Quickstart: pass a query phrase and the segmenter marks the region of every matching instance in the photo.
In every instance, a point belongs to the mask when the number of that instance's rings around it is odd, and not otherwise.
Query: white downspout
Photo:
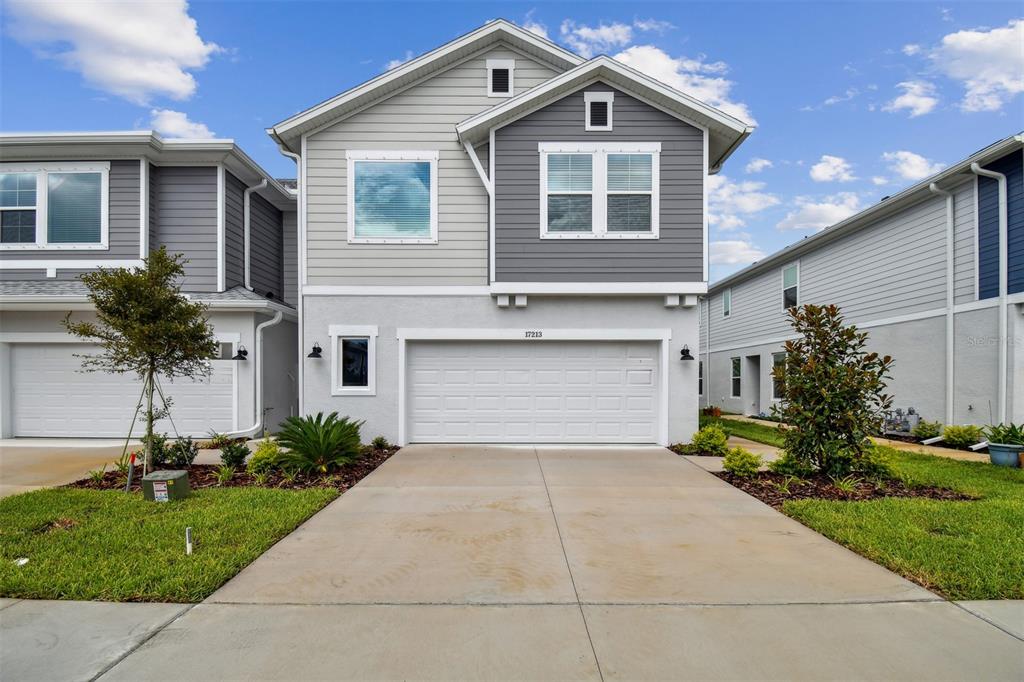
[[[252,291],[250,272],[251,256],[251,220],[250,197],[252,192],[264,188],[269,184],[267,178],[263,178],[261,182],[245,189],[243,193],[244,252],[244,285],[246,289]]]
[[[999,197],[999,255],[998,356],[999,375],[998,380],[998,419],[1000,423],[1005,423],[1007,419],[1008,351],[1007,334],[1008,258],[1008,226],[1007,181],[1004,174],[982,168],[977,162],[971,164],[971,171],[975,174],[997,180]]]
[[[248,428],[226,434],[231,437],[247,437],[258,434],[263,425],[263,359],[262,347],[263,331],[268,327],[276,325],[283,319],[283,311],[277,310],[273,318],[258,325],[255,330],[255,423]]]
[[[304,260],[302,251],[305,247],[304,231],[305,211],[304,193],[303,189],[305,180],[302,170],[302,157],[298,154],[288,150],[279,142],[278,147],[281,154],[296,162],[296,186],[297,204],[296,227],[297,232],[296,239],[296,266],[297,270],[296,281],[296,293],[297,327],[298,341],[297,345],[298,359],[298,412],[301,417],[304,403],[304,331],[303,298],[304,268]]]
[[[929,190],[934,194],[945,197],[946,215],[946,308],[945,341],[946,359],[945,365],[946,373],[945,398],[945,424],[954,424],[954,406],[955,394],[954,390],[955,372],[954,364],[955,360],[954,292],[954,257],[955,229],[954,198],[952,193],[941,189],[934,182],[929,185]]]

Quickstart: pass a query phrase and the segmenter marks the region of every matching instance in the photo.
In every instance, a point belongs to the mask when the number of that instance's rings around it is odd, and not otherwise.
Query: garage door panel
[[[557,342],[455,341],[449,342],[411,342],[407,354],[409,383],[407,401],[410,442],[476,441],[484,442],[657,442],[659,345],[655,342]]]

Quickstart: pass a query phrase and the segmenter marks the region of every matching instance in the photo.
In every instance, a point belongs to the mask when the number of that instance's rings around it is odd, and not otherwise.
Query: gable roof
[[[715,173],[736,148],[753,131],[753,127],[693,97],[668,86],[605,55],[601,55],[577,66],[523,93],[467,119],[455,126],[461,140],[473,143],[483,141],[491,128],[509,123],[530,113],[550,102],[561,98],[593,82],[600,80],[635,95],[674,116],[708,130],[708,154],[709,172]]]
[[[302,134],[342,117],[447,67],[491,44],[503,41],[527,54],[563,69],[574,67],[584,61],[581,57],[504,19],[497,19],[376,77],[280,122],[266,131],[277,143],[294,152],[298,152],[299,142]]]

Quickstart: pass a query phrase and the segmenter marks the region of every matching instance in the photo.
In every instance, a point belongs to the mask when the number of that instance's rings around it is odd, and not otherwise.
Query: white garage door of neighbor
[[[410,442],[481,442],[654,443],[658,441],[659,410],[659,343],[653,342],[544,341],[410,341],[407,351],[407,405]]]
[[[10,361],[12,380],[10,399],[14,435],[37,437],[125,437],[143,386],[134,374],[119,375],[100,372],[81,372],[81,360],[74,355],[94,353],[99,349],[91,344],[12,344]],[[166,396],[172,400],[171,414],[178,432],[183,435],[203,436],[212,430],[223,432],[232,430],[234,422],[232,362],[215,360],[210,377],[202,382],[179,378],[173,382],[163,379],[161,384]],[[156,424],[159,431],[173,434],[171,424],[165,419]],[[142,425],[138,423],[134,428],[137,434]]]

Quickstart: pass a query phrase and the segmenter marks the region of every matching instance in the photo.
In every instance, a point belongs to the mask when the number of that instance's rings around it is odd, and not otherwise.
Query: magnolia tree
[[[839,308],[833,305],[824,306],[807,305],[789,309],[790,323],[800,337],[785,343],[786,361],[773,369],[773,378],[780,385],[783,401],[776,414],[792,428],[785,430],[784,450],[796,466],[841,477],[852,472],[871,473],[879,467],[872,456],[870,435],[879,433],[892,400],[885,392],[892,358],[865,350],[868,334],[851,325],[845,325]]]
[[[99,354],[83,356],[83,370],[117,373],[135,373],[143,382],[145,434],[145,468],[152,468],[153,424],[163,410],[154,406],[157,376],[195,378],[208,376],[217,348],[211,325],[207,322],[205,305],[191,301],[181,293],[178,282],[184,273],[182,255],[170,255],[162,247],[150,254],[140,269],[101,269],[80,276],[89,290],[89,298],[95,308],[97,321],[72,321],[69,313],[63,324],[71,334],[96,342],[103,349]]]

